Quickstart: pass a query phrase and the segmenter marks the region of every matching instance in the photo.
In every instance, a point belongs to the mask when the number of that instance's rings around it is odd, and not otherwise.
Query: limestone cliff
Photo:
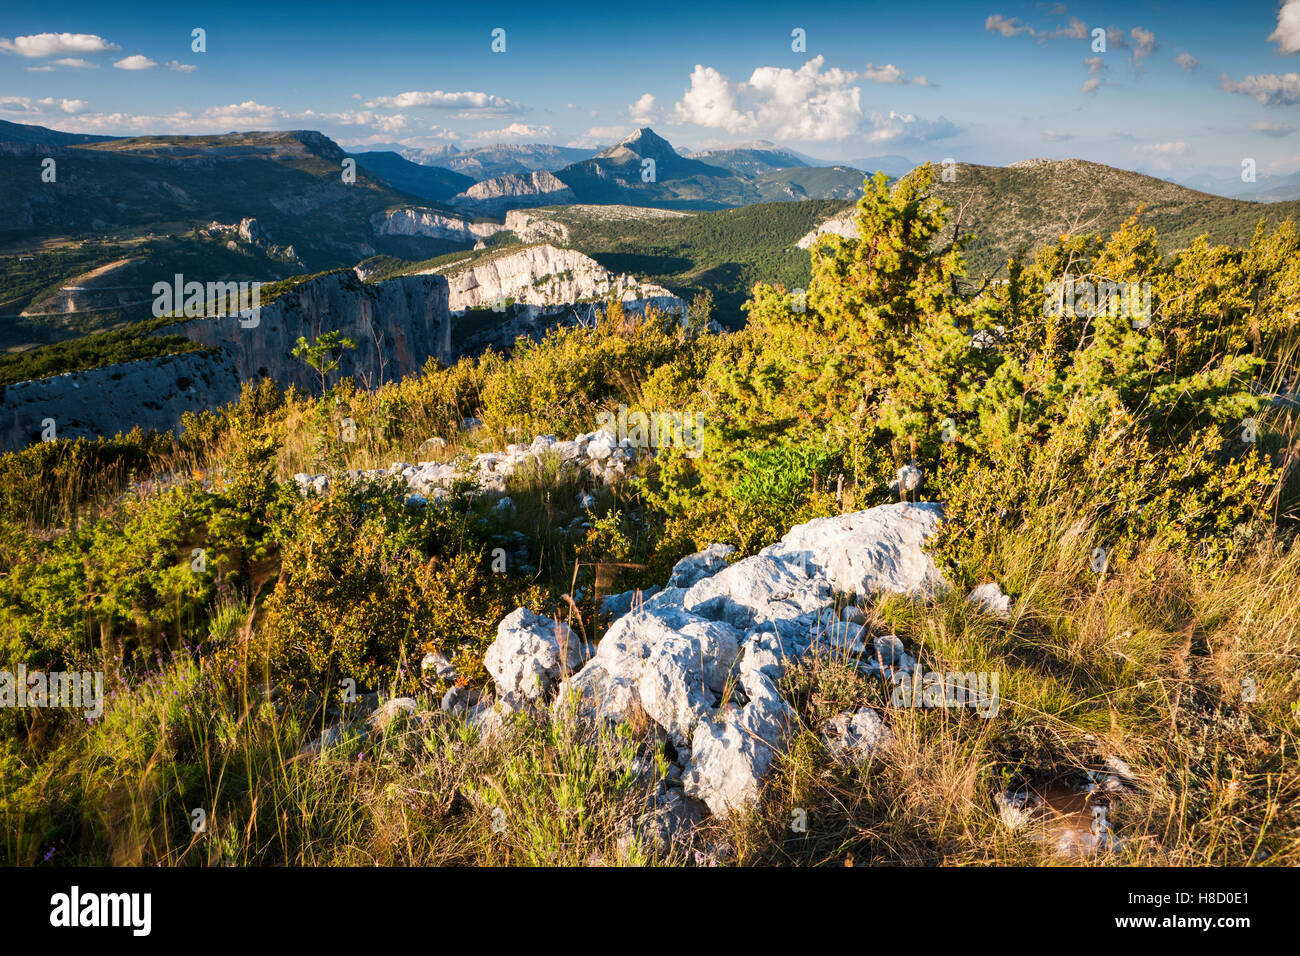
[[[292,384],[303,392],[319,392],[317,372],[291,353],[300,335],[311,339],[335,329],[358,345],[342,354],[338,374],[373,386],[419,371],[430,357],[448,361],[452,356],[448,285],[441,276],[411,276],[373,284],[363,283],[347,270],[308,279],[262,307],[256,326],[243,327],[239,316],[188,320],[159,330],[159,334],[180,334],[208,348],[204,351],[112,365],[8,386],[0,395],[0,448],[15,449],[41,438],[43,420],[54,419],[58,437],[107,436],[136,427],[158,430],[177,429],[183,412],[220,406],[238,398],[243,380],[269,376],[283,387]]]
[[[467,219],[426,207],[401,207],[377,214],[371,218],[371,226],[376,236],[383,237],[396,236],[444,239],[469,242],[488,237],[503,229],[502,225],[495,223],[473,223]]]
[[[608,300],[612,295],[628,303],[649,303],[677,312],[685,303],[661,286],[640,281],[630,275],[616,275],[589,257],[575,250],[540,244],[463,263],[455,263],[440,268],[450,284],[450,308],[455,313],[470,309],[490,308],[506,299],[518,305],[557,307]]]
[[[458,208],[477,213],[498,214],[512,208],[573,203],[576,199],[573,190],[549,172],[543,170],[525,174],[505,175],[477,183],[451,199],[451,203]]]

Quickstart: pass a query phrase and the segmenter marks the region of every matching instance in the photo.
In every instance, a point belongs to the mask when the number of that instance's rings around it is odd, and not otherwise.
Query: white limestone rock
[[[1003,592],[998,583],[990,582],[978,586],[971,591],[967,598],[967,602],[986,614],[1004,620],[1011,618],[1011,598]]]
[[[674,587],[689,588],[705,578],[717,573],[726,567],[726,558],[735,551],[735,547],[731,545],[715,543],[702,551],[683,557],[673,567],[667,586]]]
[[[894,742],[894,735],[872,708],[864,708],[855,712],[845,712],[832,717],[822,728],[821,736],[833,759],[841,763],[852,763],[864,761],[888,749]]]
[[[591,646],[583,641],[564,624],[534,613],[524,608],[518,608],[498,624],[497,638],[485,653],[484,664],[495,683],[499,696],[513,707],[541,700],[567,675],[576,673],[592,652]]]

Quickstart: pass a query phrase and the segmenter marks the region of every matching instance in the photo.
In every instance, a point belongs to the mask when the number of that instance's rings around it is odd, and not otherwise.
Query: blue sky
[[[695,4],[667,2],[578,4],[428,3],[85,3],[8,5],[0,22],[0,118],[70,130],[116,134],[314,127],[343,143],[472,144],[501,141],[604,145],[645,124],[681,147],[767,138],[831,160],[888,154],[999,164],[1035,156],[1075,156],[1171,176],[1236,176],[1243,158],[1254,158],[1262,173],[1300,170],[1300,0],[1216,4],[1191,2],[1068,4],[1021,2]],[[190,49],[194,27],[206,30],[206,53]],[[1105,52],[1092,52],[1096,27],[1109,31]],[[505,29],[505,53],[491,52],[493,29]],[[805,50],[791,49],[796,27],[806,34]]]

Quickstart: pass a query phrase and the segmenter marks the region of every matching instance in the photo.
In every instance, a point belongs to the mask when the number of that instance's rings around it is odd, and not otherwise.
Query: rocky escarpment
[[[570,235],[569,221],[624,222],[640,222],[650,220],[687,218],[694,213],[674,210],[614,204],[606,205],[574,204],[555,211],[562,219],[544,209],[520,209],[507,212],[505,218],[505,229],[524,242],[567,242]]]
[[[795,244],[798,249],[809,249],[823,235],[831,234],[847,238],[856,238],[858,234],[856,220],[858,213],[856,209],[849,209],[822,223],[805,235]]]
[[[0,389],[0,448],[13,451],[46,437],[65,438],[109,436],[138,427],[147,430],[176,429],[184,412],[224,405],[240,397],[240,378],[230,357],[218,351],[189,353],[146,359],[14,384]],[[46,428],[52,422],[53,434]]]
[[[574,250],[543,244],[465,264],[454,264],[443,269],[451,288],[450,306],[453,312],[499,306],[508,301],[518,305],[563,307],[577,303],[608,300],[612,296],[638,307],[648,304],[678,312],[685,304],[662,286],[640,281],[629,275],[616,275],[589,257]]]
[[[45,420],[53,419],[58,437],[96,437],[133,429],[176,430],[184,412],[219,406],[239,398],[241,381],[264,377],[311,394],[320,390],[317,372],[291,353],[299,337],[313,338],[336,329],[357,345],[340,356],[339,374],[373,386],[419,371],[430,357],[451,359],[451,321],[446,280],[439,276],[411,276],[373,284],[362,283],[351,271],[341,271],[306,280],[260,308],[255,325],[250,315],[192,319],[159,329],[158,335],[179,334],[207,348],[203,351],[125,363],[8,386],[0,397],[0,441],[7,450],[41,439]]]
[[[497,214],[512,208],[565,204],[574,202],[576,198],[573,190],[549,172],[543,170],[530,173],[505,175],[477,183],[451,199],[451,204],[467,211],[486,214]]]
[[[477,223],[427,207],[401,207],[376,214],[371,219],[371,226],[375,235],[381,237],[414,237],[440,239],[465,242],[474,242],[491,236],[505,228],[499,223]]]
[[[318,393],[321,385],[316,371],[291,353],[300,336],[313,340],[325,332],[337,330],[357,345],[339,355],[338,377],[352,377],[373,387],[418,371],[431,356],[446,361],[452,359],[447,282],[438,276],[409,276],[378,283],[364,283],[349,270],[331,273],[297,285],[262,308],[255,325],[244,326],[253,320],[242,315],[193,320],[161,329],[159,334],[180,334],[229,357],[241,379],[270,377],[283,387],[290,384],[307,393]]]

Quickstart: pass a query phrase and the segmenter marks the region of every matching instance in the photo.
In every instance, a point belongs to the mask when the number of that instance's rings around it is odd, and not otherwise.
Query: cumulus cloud
[[[322,120],[345,126],[369,127],[389,136],[402,132],[407,126],[407,118],[402,114],[384,114],[369,110],[350,110],[328,113],[317,113],[308,109],[301,117],[307,120]]]
[[[1068,23],[1052,29],[1042,30],[1026,24],[1016,17],[1007,18],[998,13],[986,18],[985,27],[986,32],[995,32],[1008,38],[1027,33],[1041,43],[1047,40],[1062,38],[1081,40],[1087,38],[1089,34],[1087,23],[1075,16],[1069,17]],[[1065,5],[1057,4],[1052,7],[1049,12],[1056,16],[1064,16],[1066,11]]]
[[[185,73],[191,73],[197,71],[197,66],[190,64],[183,64],[175,60],[171,60],[164,64],[165,68],[170,71]]]
[[[86,101],[78,99],[57,99],[52,97],[48,97],[37,101],[40,105],[59,109],[66,114],[73,115],[84,111],[87,105]]]
[[[471,139],[481,142],[498,142],[506,140],[539,140],[554,137],[554,130],[548,125],[534,125],[515,122],[503,128],[478,132],[472,135]]]
[[[650,126],[658,122],[660,112],[656,105],[656,99],[651,93],[645,93],[634,103],[629,106],[628,113],[632,121],[639,126]]]
[[[1081,92],[1086,94],[1095,92],[1101,85],[1103,76],[1108,69],[1101,56],[1093,56],[1085,58],[1084,64],[1090,77],[1082,84]]]
[[[716,69],[697,64],[690,78],[690,86],[673,110],[673,122],[689,123],[739,134],[761,132],[778,139],[809,141],[840,140],[856,131],[863,120],[860,90],[850,85],[857,76],[853,72],[832,68],[823,71],[824,57],[816,56],[797,70],[783,67],[761,67],[755,70],[747,82],[733,84]]]
[[[1278,51],[1285,54],[1290,54],[1300,52],[1300,0],[1286,0],[1278,11],[1277,29],[1266,39],[1277,44]]]
[[[1017,17],[1007,18],[999,14],[994,14],[986,18],[985,25],[986,31],[999,33],[1004,37],[1012,37],[1029,31],[1029,27],[1025,25]]]
[[[56,61],[56,65],[77,69],[98,69],[100,65],[81,58],[63,58]]]
[[[1069,133],[1053,130],[1045,130],[1042,134],[1044,140],[1051,142],[1062,142],[1074,139],[1074,135]]]
[[[27,97],[11,96],[0,96],[0,112],[7,113],[24,113],[39,112],[38,108],[32,105],[31,99]]]
[[[871,63],[867,63],[862,74],[863,78],[870,81],[886,84],[900,85],[907,82],[904,78],[904,71],[893,64],[887,64],[878,68]]]
[[[1195,71],[1199,65],[1198,59],[1188,52],[1183,52],[1177,56],[1175,62],[1186,71],[1190,73]]]
[[[133,71],[138,71],[151,69],[157,67],[158,63],[141,54],[135,54],[114,62],[113,66],[118,69]]]
[[[474,91],[448,92],[436,91],[409,91],[390,96],[378,97],[363,104],[368,108],[394,108],[398,109],[423,108],[446,110],[459,110],[468,118],[476,116],[521,114],[525,110],[517,103],[495,95]]]
[[[1040,42],[1050,39],[1064,38],[1080,40],[1085,39],[1089,36],[1088,25],[1079,18],[1071,16],[1068,25],[1059,27],[1051,31],[1039,31],[1031,27],[1029,33]]]
[[[1296,127],[1290,125],[1282,122],[1276,122],[1260,120],[1254,122],[1251,127],[1255,131],[1267,136],[1275,138],[1279,138],[1287,136],[1294,132]]]
[[[42,33],[32,35],[10,38],[0,38],[0,51],[30,58],[36,58],[66,54],[82,54],[114,51],[121,48],[97,35],[91,34],[57,33]]]
[[[1135,27],[1129,32],[1135,44],[1129,61],[1135,70],[1140,70],[1144,59],[1159,46],[1154,33],[1141,27]]]
[[[954,123],[942,117],[933,121],[921,119],[913,114],[890,111],[886,113],[873,112],[870,117],[871,126],[866,134],[866,139],[872,143],[919,143],[939,140],[953,135],[958,131]]]
[[[1221,78],[1221,86],[1226,91],[1250,96],[1262,105],[1269,106],[1293,105],[1300,102],[1300,74],[1294,73],[1285,74],[1260,74],[1247,76],[1237,83],[1224,73]]]
[[[145,134],[166,131],[178,133],[222,133],[237,130],[283,128],[301,120],[276,107],[249,101],[241,103],[210,107],[196,114],[182,110],[167,114],[82,113],[59,120],[59,128],[73,132],[121,134]]]

